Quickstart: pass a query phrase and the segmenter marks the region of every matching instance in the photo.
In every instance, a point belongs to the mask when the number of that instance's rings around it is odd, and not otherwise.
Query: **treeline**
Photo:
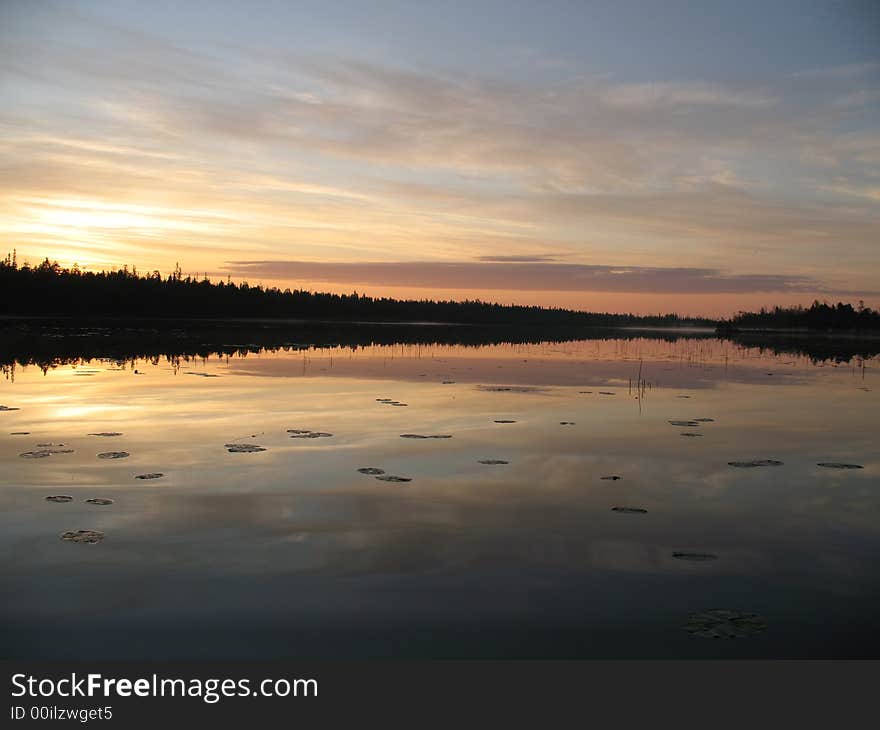
[[[800,306],[786,308],[780,307],[769,309],[762,308],[759,312],[741,312],[729,320],[722,320],[718,326],[719,331],[742,329],[795,329],[825,331],[880,331],[880,312],[867,307],[861,302],[855,307],[848,303],[839,302],[835,305],[816,300],[808,309]]]
[[[316,293],[303,290],[282,289],[229,281],[214,283],[205,278],[184,277],[179,267],[165,278],[157,271],[142,276],[134,269],[94,272],[62,267],[45,259],[39,266],[17,265],[13,255],[0,262],[0,315],[91,317],[101,316],[164,319],[195,318],[278,318],[344,321],[411,322],[442,322],[464,324],[512,324],[602,327],[651,326],[714,326],[714,320],[682,318],[677,315],[638,316],[630,314],[593,313],[563,309],[489,303],[478,300],[452,301],[400,300],[351,294]]]

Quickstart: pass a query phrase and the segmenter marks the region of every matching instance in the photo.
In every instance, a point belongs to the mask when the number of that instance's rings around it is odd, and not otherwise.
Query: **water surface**
[[[0,419],[0,593],[0,654],[8,658],[715,657],[863,657],[880,655],[880,462],[877,358],[812,358],[791,350],[762,350],[712,338],[628,337],[576,341],[478,345],[402,344],[310,347],[307,342],[272,349],[226,344],[227,355],[127,357],[71,357],[38,359],[8,357],[0,392]],[[767,629],[750,636],[712,640],[686,631],[689,617],[715,608],[758,614]],[[85,529],[104,533],[99,543],[62,541],[62,533]],[[737,469],[728,463],[777,460],[779,465]],[[35,459],[18,455],[39,450],[71,451]],[[860,465],[862,469],[819,468],[819,463]],[[263,451],[230,450],[227,445],[259,445]]]

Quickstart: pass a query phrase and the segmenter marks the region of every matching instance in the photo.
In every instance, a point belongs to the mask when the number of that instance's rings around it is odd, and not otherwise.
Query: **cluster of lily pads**
[[[736,638],[761,633],[767,629],[766,620],[757,614],[723,609],[710,609],[690,616],[683,629],[696,636],[711,638]],[[65,541],[83,544],[95,544],[104,540],[104,533],[98,530],[85,529],[64,532],[60,537]],[[64,444],[39,443],[36,450],[20,453],[21,458],[37,459],[74,452]],[[412,481],[412,477],[393,475],[378,467],[359,467],[357,472],[390,483],[407,483]],[[697,562],[710,562],[718,559],[717,554],[706,552],[673,551],[671,557],[677,560]],[[727,462],[729,466],[737,468],[783,467],[783,462],[775,459],[754,459]],[[542,390],[531,386],[477,386],[477,389],[492,392],[506,392],[529,393]],[[331,433],[306,429],[287,429],[290,438],[305,439],[330,438]],[[694,429],[715,420],[711,418],[669,419],[668,424],[681,428]],[[265,447],[250,443],[226,443],[225,448],[231,453],[253,453],[265,451]],[[839,462],[821,462],[816,465],[828,469],[849,470],[862,469],[862,465]],[[427,434],[405,433],[399,436],[406,439],[452,439],[452,434]],[[647,514],[648,509],[632,506],[613,506],[610,511],[622,514]],[[124,451],[111,451],[97,454],[100,459],[126,459],[130,454]],[[74,498],[69,495],[49,495],[44,500],[56,503],[71,503]],[[89,498],[82,501],[97,506],[113,505],[113,500],[108,498]],[[134,476],[141,481],[163,478],[164,473],[152,472]],[[376,398],[377,403],[402,407],[408,404],[389,398]],[[477,462],[484,465],[508,465],[508,461],[501,459],[482,459]],[[99,437],[115,437],[123,435],[118,432],[96,432],[88,435]],[[617,474],[601,476],[601,480],[616,481],[623,478]],[[692,430],[681,432],[681,436],[694,437],[703,435]],[[511,424],[517,421],[510,419],[494,419],[496,424]],[[211,373],[188,372],[203,377],[219,377]],[[13,411],[19,408],[0,405],[0,411]],[[570,421],[559,421],[560,426],[576,425]],[[597,391],[601,395],[614,396],[615,392]],[[444,380],[442,384],[454,384],[453,380]],[[28,432],[14,432],[14,435],[28,435]],[[678,395],[677,398],[688,399],[689,395]],[[77,374],[91,374],[88,370]],[[578,391],[589,394],[594,391]]]
[[[61,443],[38,443],[35,450],[23,452],[19,456],[23,458],[32,459],[46,458],[54,455],[74,453],[74,450]],[[101,531],[87,529],[64,532],[60,537],[63,541],[85,544],[95,544],[102,541],[105,535]],[[104,460],[112,460],[130,457],[129,451],[111,451],[97,454],[97,458]],[[108,506],[114,504],[114,500],[109,498],[93,497],[84,499],[83,503],[99,506]],[[74,498],[70,495],[46,495],[45,501],[55,503],[71,503]],[[140,480],[151,480],[161,478],[165,475],[159,472],[152,472],[134,476]],[[121,432],[94,432],[87,435],[98,437],[114,437],[123,436]],[[29,432],[15,432],[11,435],[28,435]],[[18,410],[5,407],[1,410]]]
[[[412,478],[386,474],[385,470],[377,467],[362,467],[357,469],[359,473],[366,475],[374,476],[378,480],[393,483],[404,483],[412,481]]]
[[[73,497],[69,495],[51,495],[44,498],[47,501],[55,503],[69,503],[73,501]],[[114,503],[114,500],[107,498],[89,498],[82,501],[86,503],[103,506],[109,505]]]
[[[695,418],[693,419],[676,419],[667,421],[669,424],[680,428],[685,428],[692,429],[700,427],[702,424],[714,422],[714,418]],[[701,437],[703,434],[693,431],[687,431],[679,433],[682,437]]]

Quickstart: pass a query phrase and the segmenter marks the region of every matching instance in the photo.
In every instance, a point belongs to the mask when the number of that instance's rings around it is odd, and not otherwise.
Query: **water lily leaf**
[[[414,439],[451,439],[453,435],[445,434],[439,434],[427,435],[407,433],[399,435],[401,438]]]
[[[101,542],[105,536],[103,532],[95,530],[90,530],[82,530],[68,531],[63,533],[59,538],[65,541],[82,544],[95,544]]]
[[[758,459],[760,460],[742,461],[736,461],[728,462],[728,465],[738,468],[751,468],[769,466],[779,466],[784,465],[782,461],[770,459]]]
[[[288,429],[288,433],[290,434],[290,438],[305,438],[310,439],[332,437],[333,434],[325,432],[318,432],[309,430],[297,429]]]
[[[713,561],[718,559],[717,555],[711,553],[699,552],[691,552],[677,551],[672,553],[672,557],[680,560],[697,561]]]

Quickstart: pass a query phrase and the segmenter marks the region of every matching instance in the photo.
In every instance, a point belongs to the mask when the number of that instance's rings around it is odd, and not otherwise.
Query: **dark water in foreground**
[[[795,354],[773,354],[708,337],[675,340],[631,338],[474,346],[425,344],[235,351],[231,357],[106,360],[9,368],[0,386],[0,410],[0,655],[6,658],[725,657],[880,657],[880,388],[876,360],[817,361]],[[767,629],[731,640],[704,638],[683,629],[690,616],[712,608],[756,613]],[[74,544],[58,536],[82,528],[105,533],[98,544]],[[357,471],[368,466],[412,481],[387,482]],[[781,465],[740,468],[728,461],[779,460]],[[265,451],[231,454],[224,444],[260,445]],[[333,436],[291,438],[288,429],[329,433]],[[19,454],[48,450],[73,452],[27,459]],[[861,470],[818,467],[817,463],[861,464]],[[401,438],[401,434],[450,435],[443,439]],[[70,503],[46,502],[48,495],[70,495]],[[110,505],[86,504],[88,498],[112,498]],[[97,458],[109,452],[128,452],[125,458]]]

